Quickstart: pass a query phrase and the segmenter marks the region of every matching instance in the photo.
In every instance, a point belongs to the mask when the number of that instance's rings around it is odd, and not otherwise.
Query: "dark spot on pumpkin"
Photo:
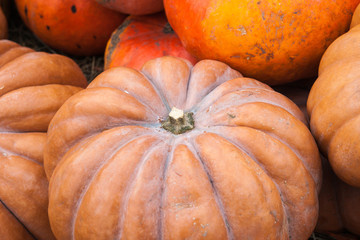
[[[271,52],[272,53],[268,53],[266,57],[266,61],[269,61],[274,58],[274,54]]]
[[[260,5],[261,3],[261,1],[258,1],[257,4]]]
[[[81,48],[80,44],[76,44],[77,48],[81,49]]]
[[[76,13],[77,10],[75,5],[72,5],[71,8],[72,13]]]
[[[163,29],[163,31],[165,34],[174,33],[174,31],[170,25],[169,23],[166,23]]]
[[[156,46],[160,46],[160,43],[156,41],[155,44]]]
[[[26,5],[25,4],[24,10],[25,16],[28,17],[28,16],[27,13],[28,15],[28,10]]]
[[[42,20],[43,19],[43,15],[41,14],[39,14],[39,16]]]
[[[236,116],[232,114],[228,113],[226,114],[231,118],[236,118]]]
[[[97,39],[98,38],[94,35],[93,34],[93,39]]]
[[[46,29],[49,30],[50,30],[50,26],[46,25]]]

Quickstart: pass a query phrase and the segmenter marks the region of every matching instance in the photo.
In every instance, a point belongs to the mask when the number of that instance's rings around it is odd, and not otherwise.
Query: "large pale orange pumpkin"
[[[339,178],[348,184],[356,187],[360,187],[360,147],[359,143],[360,139],[360,97],[359,93],[360,83],[360,25],[356,25],[343,35],[331,44],[322,57],[319,69],[319,76],[312,87],[309,96],[307,107],[311,119],[310,123],[311,129],[323,153],[328,158],[333,170]]]
[[[68,58],[60,55],[37,52],[7,40],[0,40],[0,47],[0,239],[13,240],[35,239],[44,240],[50,240],[55,239],[50,228],[47,209],[48,205],[48,182],[43,167],[43,152],[47,137],[46,132],[50,121],[54,114],[66,99],[87,85],[86,80],[80,69],[75,62]]]
[[[340,35],[348,30],[352,14],[360,0],[265,0],[252,1],[244,0],[164,0],[165,11],[171,25],[189,52],[199,59],[209,58],[222,61],[241,72],[248,77],[252,77],[272,85],[280,84],[306,78],[316,77],[317,69],[321,57],[327,47]]]
[[[101,54],[103,53],[107,42],[113,30],[121,24],[126,15],[113,11],[104,7],[93,0],[77,0],[73,1],[69,0],[15,0],[17,9],[23,21],[34,33],[38,38],[51,47],[62,52],[73,55],[79,55],[83,56]]]
[[[202,60],[194,66],[181,58],[163,57],[148,61],[140,71],[124,67],[112,68],[102,73],[84,90],[71,97],[58,111],[49,126],[48,141],[44,155],[46,174],[50,177],[49,204],[50,223],[57,239],[201,239],[306,239],[311,235],[316,223],[318,211],[317,193],[320,188],[321,168],[319,154],[315,141],[305,124],[306,120],[301,112],[292,101],[256,80],[242,77],[240,73],[218,61]]]
[[[95,0],[99,3],[103,5],[108,8],[118,11],[122,13],[134,15],[141,15],[150,14],[162,11],[163,9],[163,0]]]
[[[129,16],[113,33],[108,42],[104,55],[105,69],[118,66],[122,66],[134,68],[140,70],[143,64],[149,60],[154,58],[168,55],[172,56],[185,58],[194,64],[197,60],[186,51],[179,39],[170,26],[163,12],[157,14],[142,16]]]

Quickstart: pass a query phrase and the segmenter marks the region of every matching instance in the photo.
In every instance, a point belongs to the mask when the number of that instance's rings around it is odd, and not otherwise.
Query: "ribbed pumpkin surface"
[[[203,237],[210,239],[305,239],[311,235],[316,223],[318,208],[317,197],[321,175],[320,161],[316,144],[305,124],[306,120],[295,104],[266,85],[252,79],[246,78],[223,63],[210,60],[199,61],[195,66],[179,58],[163,57],[146,62],[140,72],[127,68],[112,68],[99,75],[86,89],[76,94],[60,108],[49,127],[49,139],[45,152],[45,169],[50,181],[49,215],[52,228],[57,239],[199,239]],[[173,106],[192,114],[195,125],[193,129],[181,134],[174,134],[162,128],[160,123],[166,119]]]
[[[54,114],[64,101],[87,85],[86,80],[79,67],[70,59],[60,55],[37,52],[7,40],[1,40],[0,45],[0,233],[1,239],[14,240],[35,239],[46,240],[55,239],[51,231],[47,213],[48,201],[48,182],[43,167],[43,152],[47,137],[46,132],[50,121]]]

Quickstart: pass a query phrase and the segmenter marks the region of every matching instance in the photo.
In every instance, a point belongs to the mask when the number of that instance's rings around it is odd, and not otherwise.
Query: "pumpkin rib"
[[[16,220],[34,240],[38,240],[37,239],[25,225],[21,220],[20,222],[20,220],[12,210],[0,199],[0,204],[4,206],[8,211]]]
[[[228,240],[234,240],[234,234],[231,226],[230,225],[229,220],[226,214],[225,207],[220,197],[220,194],[216,187],[214,183],[214,180],[211,175],[207,166],[206,165],[199,152],[195,145],[194,138],[193,138],[191,142],[188,144],[191,144],[189,149],[193,149],[192,153],[193,152],[195,156],[198,160],[204,171],[207,176],[213,191],[213,195],[217,204],[226,227],[227,234],[228,238]]]
[[[169,167],[173,158],[173,154],[175,149],[173,142],[175,141],[173,137],[170,141],[171,150],[169,151],[165,161],[164,167],[162,175],[162,180],[160,194],[160,207],[159,205],[160,213],[160,218],[158,226],[158,234],[159,240],[164,240],[164,224],[165,216],[164,205],[166,198],[166,193],[165,195],[167,184],[166,184],[169,168]]]
[[[98,174],[107,163],[112,160],[112,159],[117,153],[120,149],[128,144],[146,136],[147,135],[141,135],[133,138],[128,141],[126,141],[116,148],[115,148],[113,152],[103,159],[101,164],[95,170],[90,178],[87,182],[83,184],[83,189],[77,201],[77,202],[73,216],[73,218],[71,221],[73,226],[72,227],[72,235],[74,238],[75,226],[76,222],[78,213],[83,200],[88,190],[91,186]]]
[[[116,239],[121,239],[123,231],[124,221],[126,211],[123,210],[127,208],[130,198],[132,188],[136,182],[137,177],[138,178],[141,171],[145,164],[149,159],[151,153],[157,148],[159,143],[163,142],[160,138],[159,140],[154,142],[143,154],[142,156],[130,177],[129,182],[128,180],[127,185],[125,188],[125,192],[127,193],[123,198],[122,203],[122,214],[119,220],[119,225],[122,225],[119,227],[120,231],[117,235],[119,237]]]
[[[337,120],[343,120],[336,123],[336,126],[334,126],[333,122],[327,122],[332,124],[331,127],[332,128],[331,132],[327,134],[328,128],[323,131],[321,131],[321,135],[317,139],[325,155],[327,154],[332,141],[336,133],[341,127],[360,115],[360,107],[352,111],[345,111],[342,113],[349,114],[344,118],[344,114],[340,114],[343,116],[340,119],[338,114],[337,116]],[[341,86],[336,92],[331,93],[327,92],[326,96],[321,99],[316,101],[316,104],[312,107],[312,111],[309,114],[313,116],[310,121],[312,126],[316,125],[319,126],[319,124],[314,123],[315,120],[320,121],[316,119],[316,114],[327,115],[327,112],[321,111],[317,111],[317,108],[322,106],[325,104],[327,107],[329,100],[334,102],[332,109],[327,109],[332,113],[336,105],[340,104],[340,106],[347,108],[347,106],[340,103],[337,99],[343,100],[345,95],[346,98],[350,98],[347,94],[343,94],[352,83],[356,85],[356,82],[346,83]],[[313,132],[317,132],[320,130],[315,130],[314,126],[312,129]],[[354,95],[358,94],[355,91],[353,94]],[[334,84],[334,82],[331,83]]]

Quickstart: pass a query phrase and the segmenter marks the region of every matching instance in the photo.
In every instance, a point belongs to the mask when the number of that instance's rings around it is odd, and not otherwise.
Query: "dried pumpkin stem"
[[[166,130],[176,135],[181,134],[193,129],[195,125],[194,124],[193,113],[191,112],[184,113],[183,110],[178,109],[174,107],[173,107],[167,119],[166,120],[161,122],[161,126]]]

